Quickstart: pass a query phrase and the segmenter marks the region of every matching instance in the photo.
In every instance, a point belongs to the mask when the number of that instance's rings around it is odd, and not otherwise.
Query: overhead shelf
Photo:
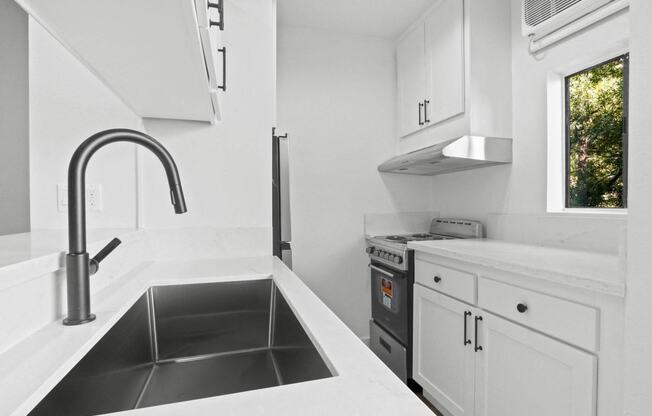
[[[502,138],[466,135],[458,138],[449,140],[421,149],[392,158],[379,165],[378,170],[382,172],[428,176],[503,164],[508,164],[512,162],[512,139]]]

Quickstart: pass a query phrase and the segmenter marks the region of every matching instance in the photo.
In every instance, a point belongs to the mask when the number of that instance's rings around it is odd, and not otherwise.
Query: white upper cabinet
[[[398,79],[399,113],[401,135],[405,136],[460,113],[464,112],[464,0],[440,0],[425,20],[412,28],[398,41],[396,54]]]
[[[200,36],[202,20],[206,23],[219,10],[201,10],[197,8],[194,0],[176,0],[164,1],[148,0],[126,1],[70,0],[16,0],[37,21],[42,25],[137,114],[143,117],[207,121],[211,122],[219,118],[219,108],[215,108],[211,87],[218,82],[210,77],[217,77],[209,65],[222,67],[209,52],[217,53],[218,40]],[[204,31],[220,31],[219,27],[213,27],[209,25]]]
[[[418,25],[404,36],[397,46],[398,95],[399,105],[399,115],[401,135],[407,135],[420,129],[424,124],[423,110],[426,80],[426,70],[424,29],[423,25]]]
[[[403,153],[467,135],[511,138],[511,11],[510,0],[436,0],[431,8],[399,38],[396,49],[398,96],[399,137],[411,136],[409,141],[399,141],[399,151]]]
[[[464,2],[460,0],[444,0],[425,20],[425,49],[427,73],[427,84],[425,108],[426,112],[425,119],[428,124],[435,124],[464,112],[464,81],[465,77],[464,58]]]

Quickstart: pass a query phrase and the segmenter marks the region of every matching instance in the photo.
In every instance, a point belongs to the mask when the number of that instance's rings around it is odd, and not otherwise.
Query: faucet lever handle
[[[114,237],[110,242],[97,253],[90,261],[90,273],[95,274],[99,269],[99,263],[103,261],[110,253],[122,243],[120,239]]]

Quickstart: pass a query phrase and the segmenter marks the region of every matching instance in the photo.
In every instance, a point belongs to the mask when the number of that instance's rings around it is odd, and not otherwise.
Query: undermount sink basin
[[[149,289],[32,411],[30,415],[59,415],[76,416],[95,415],[203,398],[330,377],[333,375],[271,279],[246,281],[166,286],[156,286]]]

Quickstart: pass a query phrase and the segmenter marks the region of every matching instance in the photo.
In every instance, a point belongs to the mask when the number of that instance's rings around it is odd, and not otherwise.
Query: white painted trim
[[[569,75],[629,52],[629,41],[619,41],[610,44],[606,44],[600,53],[587,56],[581,56],[577,59],[553,70],[548,72],[547,81],[547,213],[570,215],[627,215],[627,209],[596,208],[589,209],[577,208],[566,208],[565,203],[566,186],[565,181],[566,158],[565,143],[565,88],[564,83],[565,77]]]

